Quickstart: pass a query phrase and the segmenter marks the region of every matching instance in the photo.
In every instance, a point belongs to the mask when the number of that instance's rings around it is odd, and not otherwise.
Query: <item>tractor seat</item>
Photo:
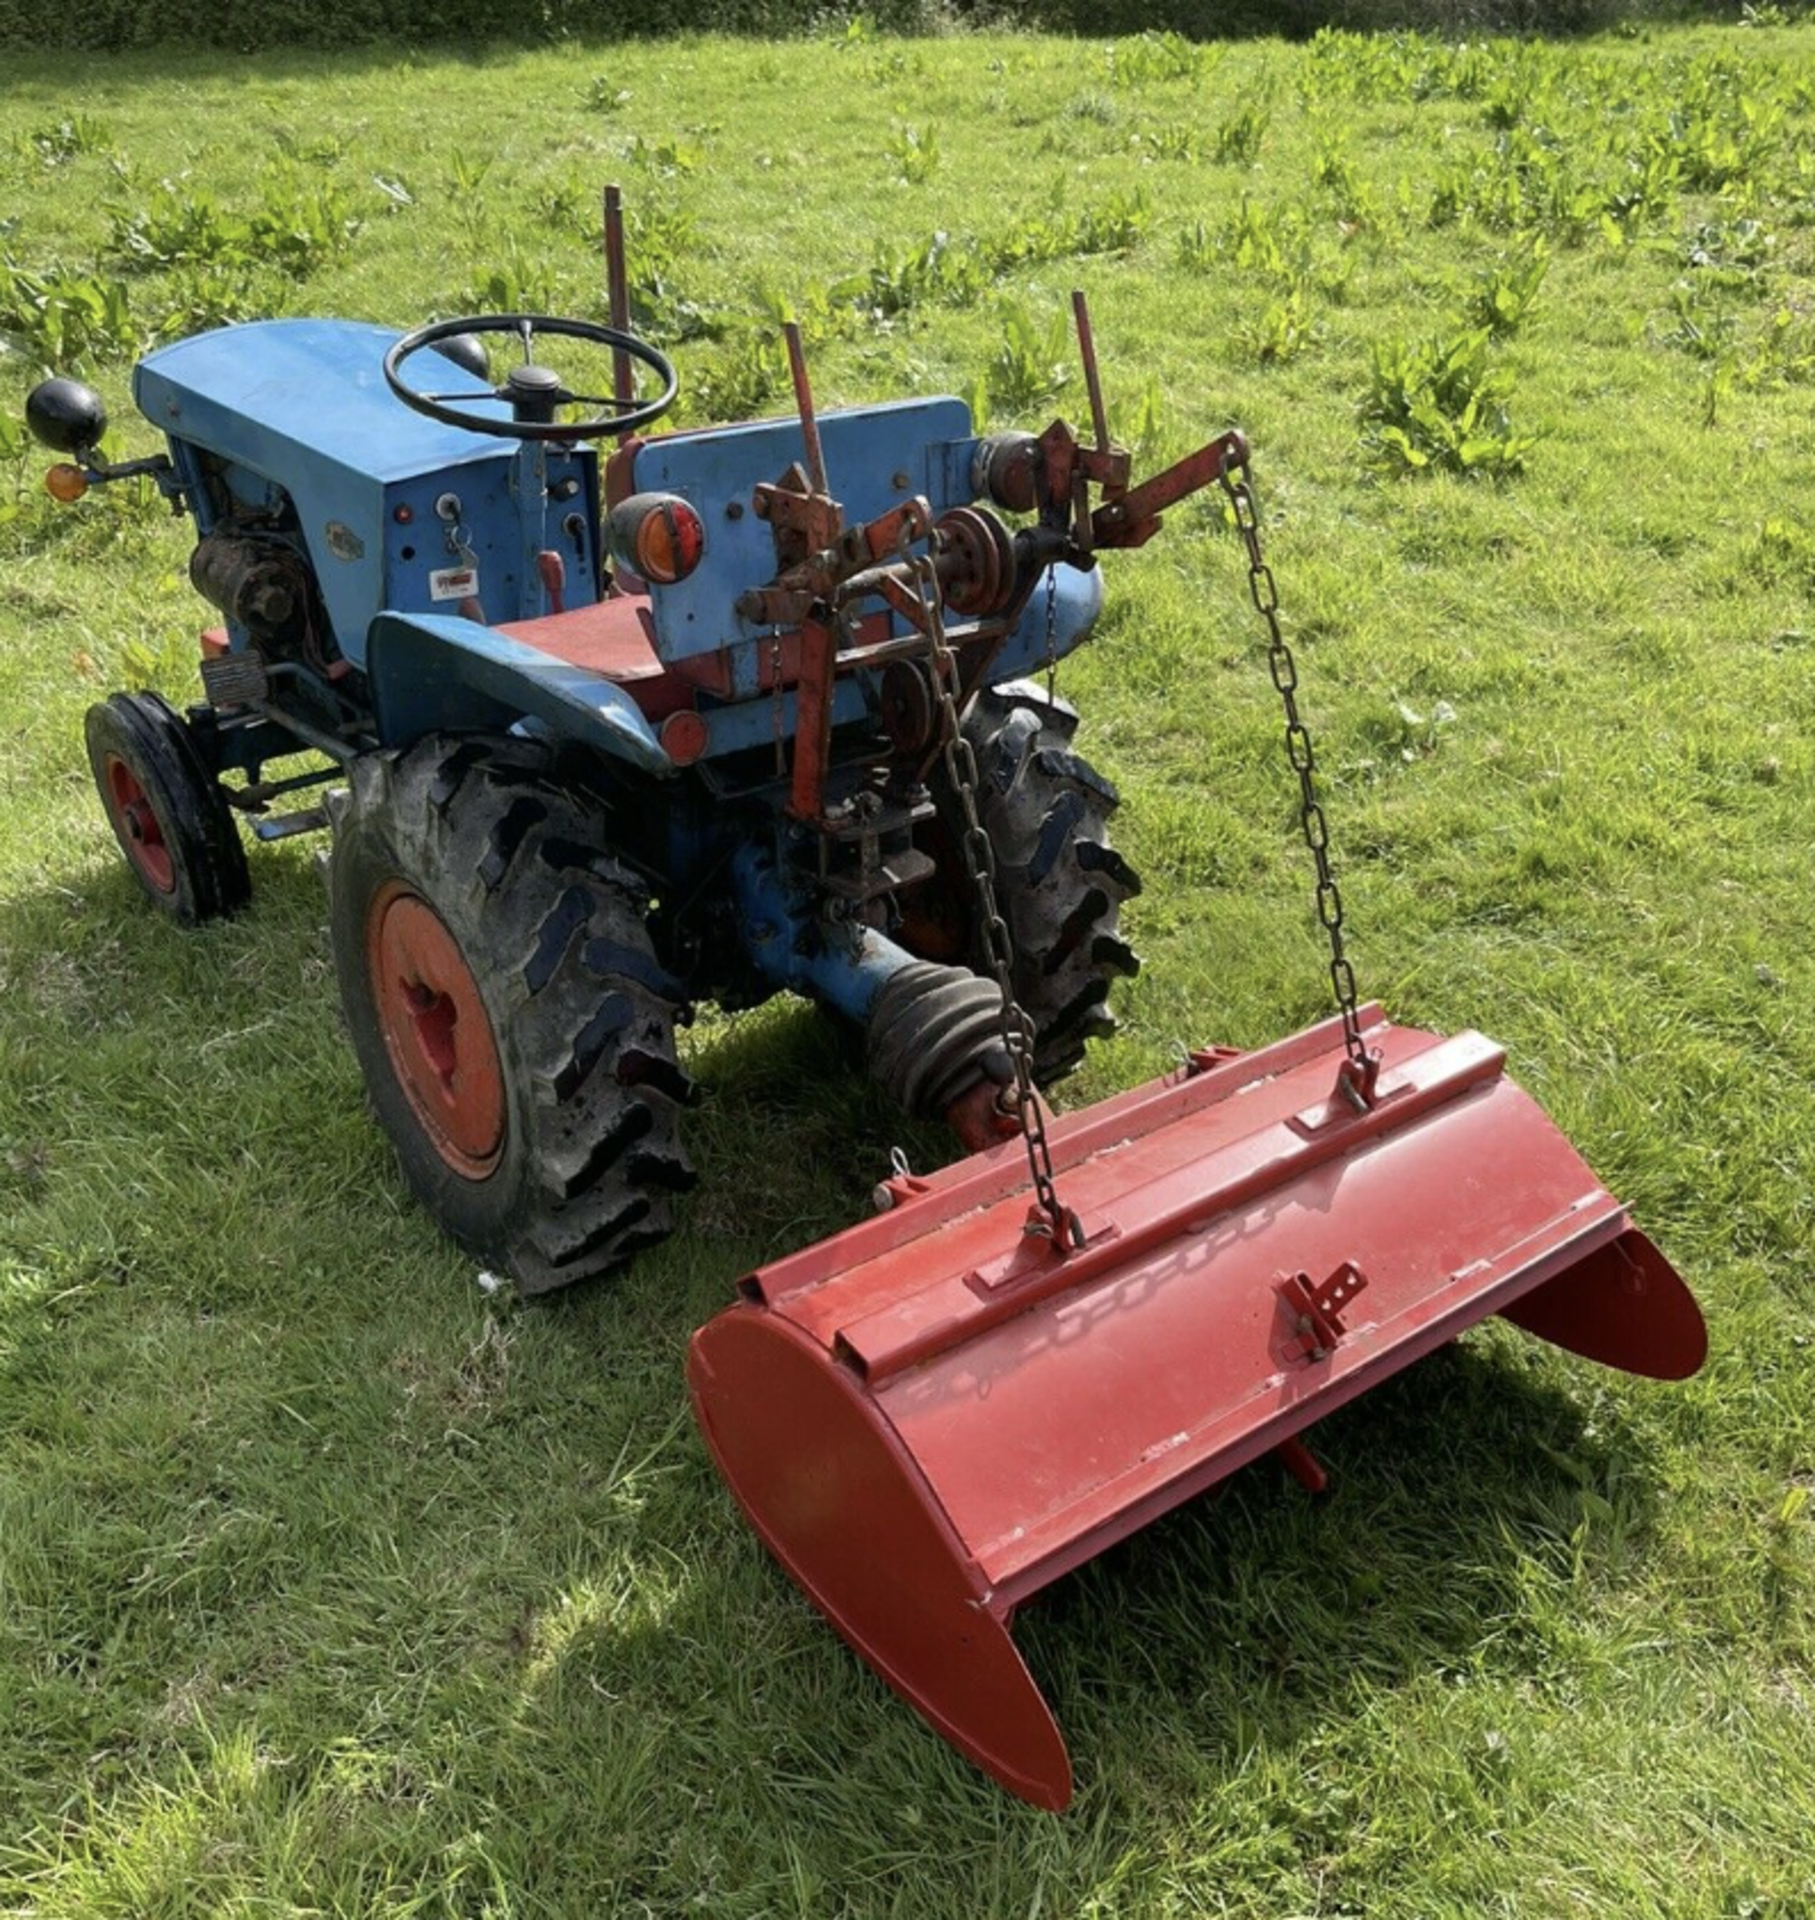
[[[654,626],[647,597],[625,595],[559,613],[499,625],[496,630],[551,657],[598,674],[620,684],[659,677],[666,671],[654,648]]]
[[[572,610],[499,625],[496,630],[553,659],[595,674],[625,689],[649,719],[658,719],[692,703],[692,688],[672,674],[654,648],[654,624],[647,595],[624,595]]]

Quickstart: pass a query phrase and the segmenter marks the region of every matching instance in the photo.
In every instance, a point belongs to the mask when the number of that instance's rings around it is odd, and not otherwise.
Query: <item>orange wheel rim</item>
[[[108,754],[103,767],[104,799],[131,864],[155,891],[167,895],[176,892],[175,862],[144,786],[120,756]]]
[[[504,1081],[496,1039],[474,975],[443,920],[424,899],[401,882],[392,881],[374,899],[367,919],[367,968],[377,1016],[395,1078],[414,1115],[444,1163],[463,1178],[477,1182],[494,1171],[502,1150],[506,1121]]]

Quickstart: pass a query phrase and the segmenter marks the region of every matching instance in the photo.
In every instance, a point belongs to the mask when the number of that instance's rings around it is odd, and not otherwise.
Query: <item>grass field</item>
[[[492,1294],[405,1195],[341,1037],[309,842],[257,853],[250,913],[188,937],[143,910],[88,789],[82,708],[123,683],[194,693],[185,528],[124,487],[61,511],[37,491],[41,460],[0,429],[0,1908],[19,1915],[1620,1915],[1752,1919],[1815,1915],[1815,963],[1809,943],[1815,750],[1815,77],[1805,32],[1679,32],[1560,48],[1331,40],[1301,47],[871,37],[444,55],[11,61],[0,109],[0,418],[13,421],[40,360],[78,361],[113,402],[122,453],[155,445],[125,400],[130,354],[150,334],[279,310],[413,320],[519,302],[598,314],[597,188],[624,181],[648,330],[676,345],[693,418],[780,406],[775,317],[802,318],[821,402],[956,390],[1008,425],[1084,411],[1059,322],[1073,284],[1089,289],[1114,424],[1153,463],[1242,423],[1319,740],[1361,985],[1406,1021],[1485,1030],[1699,1291],[1714,1334],[1708,1368],[1680,1388],[1607,1375],[1496,1326],[1389,1384],[1319,1430],[1335,1490],[1313,1503],[1264,1465],[1068,1580],[1018,1633],[1069,1734],[1082,1790],[1063,1819],[1014,1804],[947,1750],[822,1628],[736,1517],[683,1410],[683,1344],[748,1265],[854,1219],[894,1143],[929,1163],[943,1139],[895,1121],[798,1004],[693,1028],[689,1064],[715,1090],[690,1138],[704,1177],[685,1232],[616,1285],[529,1309]],[[1089,751],[1123,787],[1120,840],[1149,882],[1128,914],[1147,965],[1066,1105],[1159,1072],[1180,1041],[1258,1043],[1322,1013],[1325,984],[1263,653],[1231,534],[1202,502],[1111,571],[1101,639],[1064,672]]]

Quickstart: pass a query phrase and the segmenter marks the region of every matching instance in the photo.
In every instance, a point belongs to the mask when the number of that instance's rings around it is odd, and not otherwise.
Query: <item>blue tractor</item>
[[[869,1068],[910,1113],[951,1118],[967,1145],[996,1143],[1112,1023],[1110,985],[1137,968],[1117,913],[1140,883],[1107,834],[1116,791],[1075,749],[1076,712],[1031,679],[1086,639],[1102,605],[1095,548],[1138,543],[1167,502],[1215,477],[1215,447],[1147,489],[1130,490],[1127,454],[1066,429],[979,438],[964,402],[938,397],[815,414],[796,335],[788,334],[800,405],[796,417],[645,438],[677,391],[667,358],[621,327],[517,313],[463,318],[400,333],[370,324],[291,318],[209,332],[153,352],[135,369],[134,400],[168,438],[168,455],[110,467],[95,454],[105,415],[87,388],[47,381],[27,404],[33,430],[75,460],[49,476],[58,493],[146,472],[198,530],[190,577],[222,619],[202,636],[205,703],[180,714],[154,693],[117,693],[89,712],[87,746],[102,801],[129,865],[152,903],[186,924],[236,911],[250,890],[238,819],[261,841],[331,826],[330,924],[341,998],[372,1101],[413,1188],[452,1234],[534,1293],[611,1270],[667,1233],[692,1175],[678,1129],[691,1089],[673,1030],[697,1002],[745,1008],[784,988],[809,995],[849,1022]]]

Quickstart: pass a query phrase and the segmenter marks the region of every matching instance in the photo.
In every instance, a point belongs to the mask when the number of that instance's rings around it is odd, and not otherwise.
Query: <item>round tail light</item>
[[[646,493],[631,496],[610,511],[607,523],[609,545],[615,560],[653,584],[672,585],[692,574],[704,554],[704,525],[698,513],[685,499],[669,493]]]

